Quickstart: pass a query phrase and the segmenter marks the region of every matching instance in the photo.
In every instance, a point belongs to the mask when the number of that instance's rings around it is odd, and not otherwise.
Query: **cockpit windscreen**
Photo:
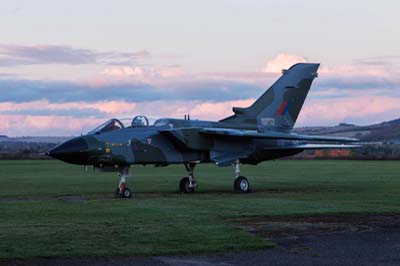
[[[123,129],[124,127],[124,125],[117,119],[111,119],[92,130],[87,133],[89,135],[100,134],[117,130]]]

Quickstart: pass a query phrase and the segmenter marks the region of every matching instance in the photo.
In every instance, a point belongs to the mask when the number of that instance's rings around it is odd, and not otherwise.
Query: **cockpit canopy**
[[[141,115],[137,115],[139,116],[134,117],[131,123],[131,127],[148,127],[149,125],[149,121],[146,116]]]
[[[100,134],[113,131],[119,130],[124,128],[124,126],[121,121],[118,121],[120,120],[113,118],[115,119],[111,119],[100,125],[87,133],[89,135]]]
[[[148,127],[149,125],[149,121],[147,117],[142,115],[139,115],[134,117],[130,122],[130,120],[122,122],[118,119],[114,118],[109,120],[92,130],[87,133],[88,135],[101,134],[126,128],[131,128]],[[128,124],[130,126],[124,126]],[[121,119],[124,120],[128,120],[126,119]]]

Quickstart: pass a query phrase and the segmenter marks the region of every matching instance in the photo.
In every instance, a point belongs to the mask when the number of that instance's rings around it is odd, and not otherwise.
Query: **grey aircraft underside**
[[[185,119],[173,119],[169,118],[159,119],[150,127],[146,116],[136,116],[132,121],[130,126],[126,127],[117,119],[111,119],[85,135],[69,140],[50,150],[47,154],[52,157],[74,164],[91,165],[103,171],[117,171],[120,177],[119,185],[115,193],[121,197],[131,197],[131,191],[126,186],[126,181],[129,174],[130,166],[136,164],[153,164],[157,166],[166,166],[170,164],[184,164],[188,175],[180,180],[179,190],[187,194],[193,192],[197,185],[193,174],[195,166],[199,163],[214,163],[219,166],[227,166],[232,165],[234,170],[234,190],[238,192],[248,192],[250,188],[247,178],[240,174],[240,164],[251,164],[255,165],[263,161],[279,158],[296,154],[308,149],[326,149],[353,148],[358,146],[350,143],[358,140],[350,138],[292,134],[291,132],[313,81],[316,77],[319,64],[309,63],[299,63],[286,70],[282,70],[282,76],[259,98],[250,107],[244,108],[233,107],[233,115],[217,122]]]

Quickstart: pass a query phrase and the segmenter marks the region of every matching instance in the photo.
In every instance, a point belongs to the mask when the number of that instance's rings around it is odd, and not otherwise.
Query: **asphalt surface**
[[[333,265],[344,266],[348,265],[355,266],[359,265],[365,266],[380,265],[378,266],[400,265],[400,227],[393,228],[382,228],[372,231],[364,231],[332,233],[319,235],[304,236],[294,239],[287,239],[275,240],[279,245],[277,248],[265,250],[243,252],[187,256],[167,256],[145,257],[112,258],[78,259],[38,259],[26,261],[13,260],[0,263],[1,265],[20,266],[46,266],[50,265],[65,266],[87,266],[91,265],[108,266],[179,266],[207,266],[216,265],[220,266],[237,265],[247,266],[262,265],[295,265],[314,266]]]

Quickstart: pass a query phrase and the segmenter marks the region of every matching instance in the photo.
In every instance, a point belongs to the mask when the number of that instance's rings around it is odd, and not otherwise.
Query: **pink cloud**
[[[91,88],[99,88],[105,86],[109,84],[109,82],[106,78],[102,77],[92,77],[94,78],[87,79],[82,82],[85,85]]]
[[[183,78],[187,74],[184,69],[178,66],[146,67],[138,66],[133,67],[129,66],[116,66],[103,69],[100,73],[103,78],[110,78],[114,81],[119,80],[127,81],[131,80],[147,82],[152,83],[157,83],[159,79]]]
[[[107,85],[120,85],[123,90],[125,84],[145,83],[150,85],[140,92],[147,97],[154,89],[172,96],[166,100],[160,97],[155,100],[144,102],[144,98],[133,103],[126,100],[98,100],[94,102],[87,102],[79,97],[75,102],[73,98],[64,103],[52,102],[46,99],[18,103],[12,102],[0,102],[0,134],[19,135],[29,134],[50,135],[48,134],[74,135],[84,132],[110,117],[132,117],[137,114],[144,114],[153,117],[175,117],[182,118],[186,114],[191,114],[192,119],[218,120],[232,114],[232,106],[247,107],[255,100],[246,98],[257,98],[259,93],[248,93],[244,97],[242,88],[251,83],[250,90],[259,86],[266,88],[274,82],[283,68],[287,68],[296,63],[308,61],[303,56],[282,53],[267,61],[263,71],[250,72],[191,73],[178,66],[157,67],[153,66],[111,66],[104,69],[97,75],[82,82],[76,81],[80,90],[96,93],[97,89],[105,87],[105,91],[109,92]],[[400,96],[395,88],[400,87],[399,69],[394,64],[370,63],[366,61],[332,66],[321,65],[320,76],[315,82],[299,118],[298,125],[333,125],[341,122],[370,123],[397,118],[400,113]],[[192,90],[207,88],[209,93],[207,100],[195,100],[200,98],[191,98]],[[229,98],[219,97],[233,92],[236,85],[235,101],[223,100]],[[88,117],[74,117],[67,113],[72,110],[81,112],[83,116],[88,112]],[[48,110],[49,115],[33,115],[34,111]],[[88,109],[98,111],[100,115],[90,115]],[[188,94],[174,98],[182,92]],[[190,100],[180,100],[185,96]],[[59,115],[50,115],[57,111]],[[214,83],[219,87],[215,90]],[[364,84],[370,87],[364,89]]]
[[[99,124],[102,120],[90,118],[79,118],[64,116],[41,116],[19,115],[0,115],[0,133],[12,136],[30,136],[34,135],[49,136],[66,136],[77,135],[82,132],[83,133]]]
[[[77,110],[94,109],[107,114],[107,115],[114,116],[122,115],[128,113],[133,113],[137,111],[137,103],[129,103],[125,101],[101,101],[92,103],[84,102],[77,102],[55,103],[51,103],[47,100],[41,100],[39,101],[26,102],[20,103],[6,102],[0,103],[0,112],[39,110],[58,111],[66,111],[74,109]]]
[[[299,116],[298,121],[298,125],[330,125],[342,122],[359,121],[365,121],[365,118],[370,118],[369,123],[374,123],[392,119],[398,118],[400,113],[400,98],[394,98],[386,96],[365,96],[357,95],[343,98],[329,99],[316,99],[306,100],[305,104]],[[388,114],[392,114],[391,118]]]
[[[228,116],[233,115],[232,107],[247,107],[251,105],[254,101],[254,99],[247,99],[245,100],[230,101],[220,102],[213,102],[199,103],[192,108],[189,113],[194,117],[201,119],[219,120]]]
[[[359,77],[361,76],[378,77],[385,77],[389,78],[393,77],[393,74],[399,71],[385,65],[374,65],[352,64],[344,64],[342,65],[330,66],[322,65],[319,71],[320,75],[328,77],[331,76]]]
[[[104,102],[99,102],[87,105],[89,106],[89,107],[97,109],[108,114],[118,116],[123,115],[129,113],[134,113],[138,111],[137,104],[135,103],[130,103],[123,101],[102,101]]]
[[[100,73],[107,76],[125,77],[130,76],[142,76],[144,73],[144,69],[141,67],[135,66],[137,67],[123,66],[121,67],[114,67],[106,68]]]
[[[20,115],[0,115],[0,134],[15,135],[77,135],[88,131],[109,118],[116,117],[131,118],[138,114],[148,115],[153,122],[156,118],[167,117],[183,118],[184,114],[190,114],[192,119],[199,119],[216,121],[233,114],[232,106],[247,107],[253,103],[254,99],[218,102],[183,101],[169,102],[162,101],[133,103],[115,101],[105,102],[98,102],[90,104],[79,102],[60,104],[49,104],[44,101],[20,104],[10,103],[0,104],[0,111],[6,111],[11,109],[18,110],[41,108],[47,108],[51,110],[66,110],[72,108],[78,108],[90,107],[105,112],[104,117],[97,118],[89,117],[78,117],[50,115],[46,116]],[[396,118],[400,112],[400,99],[383,96],[379,97],[365,96],[351,96],[346,98],[330,99],[311,99],[307,100],[301,112],[296,126],[332,125],[342,122],[352,122],[361,121],[365,122],[364,118],[368,116],[373,123]]]
[[[113,117],[122,118],[132,118],[138,114],[148,115],[153,123],[156,118],[167,117],[183,118],[185,114],[190,114],[193,119],[217,120],[232,115],[232,106],[245,107],[251,104],[254,100],[250,99],[246,100],[219,102],[211,102],[207,103],[196,101],[182,102],[184,101],[170,102],[159,101],[153,102],[130,103],[119,101],[89,103],[76,102],[53,104],[44,101],[46,100],[27,103],[0,103],[0,112],[15,110],[19,111],[24,110],[63,110],[93,108],[106,113],[103,118],[83,117],[72,117],[67,115],[43,115],[39,116],[27,115],[0,115],[0,134],[15,135],[77,135],[88,131],[104,121]],[[125,120],[124,122],[131,122]]]

